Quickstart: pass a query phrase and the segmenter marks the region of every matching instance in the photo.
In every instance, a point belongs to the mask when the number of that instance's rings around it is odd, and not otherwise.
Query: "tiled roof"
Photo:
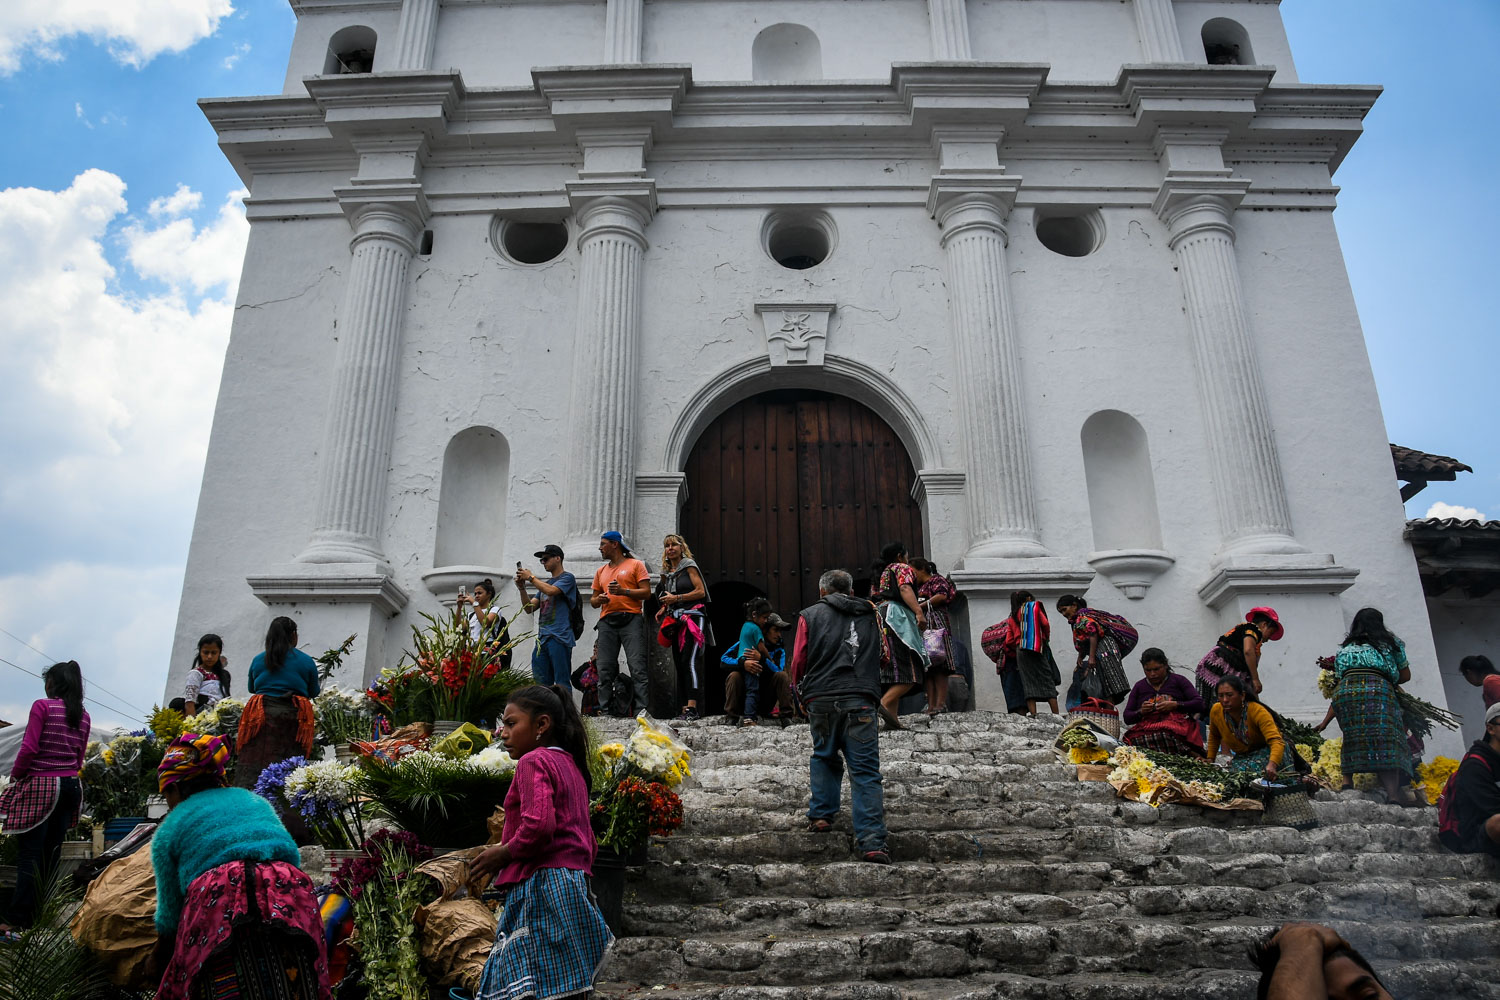
[[[1444,531],[1448,532],[1473,530],[1500,533],[1500,520],[1485,520],[1450,518],[1420,518],[1408,520],[1407,525],[1408,536],[1414,531],[1426,531],[1431,532]]]
[[[1458,472],[1473,472],[1472,468],[1454,458],[1422,452],[1391,443],[1390,447],[1398,478],[1407,481],[1454,481]]]
[[[1457,592],[1477,599],[1500,589],[1500,521],[1450,518],[1424,518],[1408,520],[1404,534],[1413,551],[1424,591],[1428,597]]]

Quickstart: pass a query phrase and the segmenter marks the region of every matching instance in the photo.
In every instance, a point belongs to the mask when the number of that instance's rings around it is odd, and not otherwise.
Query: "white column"
[[[1141,44],[1143,61],[1150,63],[1180,63],[1186,61],[1173,9],[1172,0],[1133,0],[1134,12]]]
[[[441,0],[403,0],[395,40],[395,55],[389,67],[396,70],[430,70],[433,57]]]
[[[640,64],[642,59],[643,0],[607,0],[606,14],[604,62],[608,64]]]
[[[1232,216],[1249,183],[1230,179],[1174,178],[1169,174],[1156,200],[1156,210],[1169,229],[1191,332],[1198,387],[1213,469],[1224,554],[1300,554],[1307,550],[1293,539],[1285,489],[1262,380],[1255,353],[1236,260]]]
[[[972,57],[966,5],[966,0],[927,0],[931,38],[932,57],[934,61],[971,61]]]
[[[941,242],[946,252],[951,319],[957,356],[959,401],[964,427],[969,543],[966,559],[1044,556],[1032,490],[1033,480],[1006,259],[1007,233],[1004,225],[1021,179],[1014,177],[948,181],[935,178],[929,205],[942,228]]]
[[[389,458],[393,441],[402,332],[407,296],[407,273],[426,214],[420,197],[391,201],[343,199],[355,231],[351,244],[352,258],[339,320],[339,344],[328,401],[328,417],[324,438],[315,530],[298,561],[316,563],[385,563],[380,537],[385,504]]]
[[[601,195],[578,199],[575,205],[581,259],[578,311],[572,379],[565,552],[569,558],[597,559],[596,547],[602,530],[619,529],[634,545],[635,469],[635,435],[642,259],[646,246],[645,228],[654,212],[654,198]]]

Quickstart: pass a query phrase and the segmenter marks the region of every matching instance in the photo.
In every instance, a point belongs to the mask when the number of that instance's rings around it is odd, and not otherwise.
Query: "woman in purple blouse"
[[[1125,744],[1187,756],[1203,757],[1204,751],[1198,718],[1204,710],[1204,704],[1195,684],[1187,678],[1172,672],[1162,649],[1152,647],[1140,655],[1145,677],[1132,688],[1123,712],[1124,721],[1131,727],[1123,736]]]

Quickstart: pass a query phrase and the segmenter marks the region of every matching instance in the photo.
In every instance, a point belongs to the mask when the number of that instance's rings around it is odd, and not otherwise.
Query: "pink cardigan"
[[[597,847],[589,816],[589,799],[585,782],[570,753],[556,747],[539,747],[523,755],[518,762],[515,775],[505,800],[502,841],[511,851],[511,861],[498,875],[494,884],[504,886],[521,883],[541,868],[566,868],[591,873]]]
[[[81,767],[91,727],[88,712],[83,712],[77,730],[67,726],[65,705],[61,699],[39,699],[33,704],[25,733],[11,772],[12,778],[18,780],[29,776],[48,777],[76,777]]]

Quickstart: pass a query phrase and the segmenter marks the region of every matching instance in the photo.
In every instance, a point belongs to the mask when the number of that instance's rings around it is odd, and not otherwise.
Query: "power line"
[[[130,721],[145,723],[144,719],[124,713],[118,708],[107,705],[85,695],[84,700],[92,703],[105,711],[118,715],[122,715]],[[41,679],[40,675],[0,656],[0,662],[29,675],[36,678]]]
[[[146,715],[147,711],[106,688],[91,679],[90,686],[102,693],[107,695],[136,712]],[[57,662],[55,658],[37,648],[8,630],[0,626],[0,632],[25,646],[48,661]]]

